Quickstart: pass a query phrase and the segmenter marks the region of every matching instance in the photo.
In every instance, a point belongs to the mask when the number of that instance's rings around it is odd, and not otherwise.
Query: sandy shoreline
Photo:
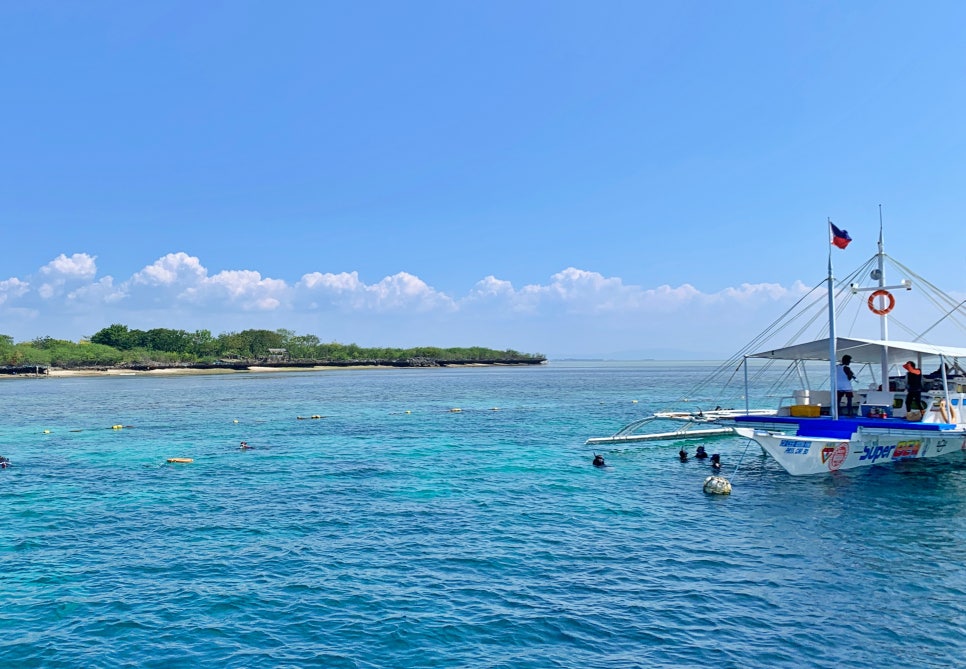
[[[361,366],[324,366],[302,367],[275,367],[253,366],[243,370],[227,369],[162,368],[150,370],[135,370],[116,368],[99,370],[89,369],[72,370],[56,368],[50,368],[46,376],[53,377],[100,377],[123,376],[165,376],[256,373],[329,371],[351,369],[375,369],[379,366],[359,365]],[[18,374],[20,375],[0,375],[0,378],[40,378],[46,375]]]
[[[39,378],[48,377],[103,377],[126,376],[166,376],[228,374],[248,373],[305,372],[371,369],[414,369],[418,367],[400,367],[389,365],[321,365],[301,367],[287,366],[280,367],[253,365],[246,368],[227,368],[211,367],[207,368],[169,367],[146,370],[142,369],[138,370],[123,368],[82,369],[48,368],[46,373],[37,374],[23,371],[13,374],[0,374],[0,380],[5,379]],[[466,363],[442,365],[434,368],[452,368],[510,366],[505,363],[482,363],[468,362]]]

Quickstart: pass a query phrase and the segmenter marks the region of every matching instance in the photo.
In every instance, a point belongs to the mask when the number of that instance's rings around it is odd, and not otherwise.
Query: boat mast
[[[912,284],[910,280],[902,280],[899,284],[890,286],[886,284],[885,267],[884,237],[881,205],[879,205],[880,228],[878,243],[878,251],[876,255],[877,265],[871,272],[871,278],[876,282],[876,286],[861,288],[856,282],[851,285],[852,293],[867,292],[881,294],[885,293],[890,298],[890,306],[882,311],[874,311],[880,317],[880,339],[882,343],[880,364],[881,368],[882,389],[888,392],[889,384],[888,313],[894,303],[894,299],[887,291],[903,289],[912,290]],[[874,306],[870,295],[869,307]],[[921,358],[919,362],[921,367]]]
[[[885,314],[880,317],[880,338],[884,343],[881,352],[881,368],[882,390],[889,391],[888,335],[888,315]],[[880,203],[879,207],[880,229],[878,243],[877,263],[878,287],[881,290],[886,287],[884,260],[885,256],[884,249],[884,239],[882,217],[882,207]]]
[[[832,264],[832,252],[830,243],[828,261],[828,278],[829,340],[830,382],[830,417],[834,420],[838,419],[837,370],[837,355],[834,300],[834,278]],[[831,229],[831,221],[829,217],[828,222],[828,229]]]

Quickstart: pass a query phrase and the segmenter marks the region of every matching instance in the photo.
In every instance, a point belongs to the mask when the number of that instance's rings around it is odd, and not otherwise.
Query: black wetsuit
[[[923,387],[922,382],[922,375],[920,374],[909,372],[906,379],[907,389],[907,394],[905,404],[906,411],[915,410],[922,410],[922,402],[921,395]]]

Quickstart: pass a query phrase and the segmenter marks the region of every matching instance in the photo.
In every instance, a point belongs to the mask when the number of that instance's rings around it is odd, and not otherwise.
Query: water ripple
[[[3,437],[14,467],[0,473],[6,515],[0,531],[5,597],[0,606],[0,658],[4,666],[83,667],[615,667],[801,667],[955,666],[964,654],[966,580],[957,568],[963,551],[966,460],[915,462],[828,477],[791,478],[734,439],[713,442],[727,464],[743,460],[730,498],[704,496],[700,487],[709,470],[699,462],[678,463],[674,445],[607,450],[608,469],[594,469],[582,439],[614,429],[632,414],[626,399],[649,388],[648,407],[680,392],[680,369],[547,369],[409,370],[244,377],[77,379],[0,384],[7,405],[18,408]],[[190,465],[168,465],[171,456],[194,458]],[[296,421],[305,414],[325,414],[324,421]],[[240,452],[240,439],[256,447]]]

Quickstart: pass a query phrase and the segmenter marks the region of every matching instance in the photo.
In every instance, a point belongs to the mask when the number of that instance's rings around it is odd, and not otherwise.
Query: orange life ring
[[[895,298],[888,290],[880,289],[871,293],[868,299],[868,306],[871,311],[877,315],[883,316],[892,311],[895,305]],[[883,308],[877,308],[875,304],[875,297],[882,297],[887,299],[887,305]]]

